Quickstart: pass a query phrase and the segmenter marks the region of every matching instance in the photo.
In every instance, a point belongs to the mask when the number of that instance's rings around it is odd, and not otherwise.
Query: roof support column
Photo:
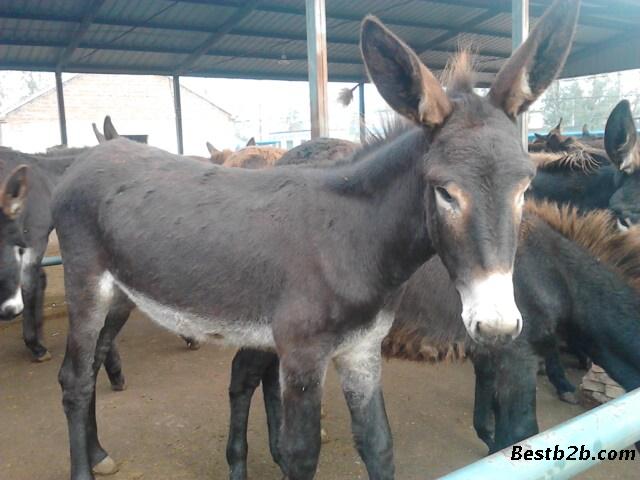
[[[174,101],[175,123],[176,128],[177,148],[178,152],[180,155],[184,154],[183,135],[182,115],[180,89],[180,78],[177,74],[172,77],[173,81],[173,93]]]
[[[64,98],[62,78],[61,75],[61,71],[55,71],[55,76],[57,99],[58,111],[60,134],[60,143],[63,145],[68,145],[66,117]]]
[[[529,32],[529,0],[512,0],[512,51],[515,51],[526,39]],[[528,149],[528,112],[523,112],[518,119],[518,125],[519,135],[523,144],[525,151]]]
[[[366,139],[366,129],[365,106],[365,94],[364,90],[365,82],[358,82],[359,104],[359,117],[360,139],[361,143],[364,143]]]
[[[325,0],[306,0],[306,20],[308,63],[308,69],[310,96],[311,134],[311,138],[316,138],[320,136],[328,136],[329,132],[328,123],[328,108],[327,93],[328,71],[327,64],[326,31]]]

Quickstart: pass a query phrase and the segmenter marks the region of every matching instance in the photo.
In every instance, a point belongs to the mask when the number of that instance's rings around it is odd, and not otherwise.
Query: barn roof
[[[303,0],[65,0],[0,0],[0,69],[104,73],[151,74],[264,79],[307,80],[305,9]],[[473,44],[477,52],[482,81],[488,81],[509,55],[511,48],[511,0],[326,0],[329,80],[334,81],[359,81],[367,79],[358,49],[359,21],[368,13],[374,13],[419,52],[425,63],[435,70],[441,69],[460,42]],[[563,76],[582,75],[640,67],[640,4],[635,0],[583,0],[576,40]],[[530,0],[531,25],[542,13],[552,0]]]

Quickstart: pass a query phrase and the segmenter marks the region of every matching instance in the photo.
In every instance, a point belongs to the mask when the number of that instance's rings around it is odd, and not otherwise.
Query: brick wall
[[[580,387],[585,397],[598,403],[604,403],[625,394],[625,390],[611,378],[607,374],[600,366],[593,364],[590,370],[584,376]]]
[[[173,152],[177,150],[172,84],[170,78],[156,76],[100,75],[78,75],[64,83],[64,94],[69,146],[96,145],[96,140],[91,127],[92,121],[101,126],[104,116],[110,114],[119,132],[123,134],[148,134],[150,144]],[[50,90],[7,114],[0,127],[2,144],[20,150],[30,152],[44,151],[48,147],[60,143],[56,94],[55,90]],[[181,91],[185,153],[206,155],[205,142],[215,137],[216,142],[222,147],[234,147],[240,142],[235,138],[233,121],[222,111],[209,102],[183,87]]]

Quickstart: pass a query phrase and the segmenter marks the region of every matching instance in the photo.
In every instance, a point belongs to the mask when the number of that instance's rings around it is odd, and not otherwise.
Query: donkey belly
[[[180,335],[202,341],[214,341],[235,346],[268,349],[274,348],[274,341],[270,323],[267,318],[243,319],[232,319],[208,317],[181,310],[171,305],[166,305],[129,287],[112,276],[110,272],[106,272],[101,282],[111,282],[124,292],[131,301],[154,322],[167,329]]]

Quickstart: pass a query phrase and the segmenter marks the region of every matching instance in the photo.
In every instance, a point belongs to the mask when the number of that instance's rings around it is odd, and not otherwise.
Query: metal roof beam
[[[78,45],[79,49],[131,52],[167,54],[176,55],[186,55],[192,53],[189,49],[154,47],[146,46],[142,47],[123,45],[116,45],[108,43],[83,42]],[[287,55],[284,60],[280,54],[260,52],[261,53],[249,53],[240,51],[222,50],[213,49],[207,52],[204,56],[208,56],[245,59],[261,60],[307,61],[307,55]],[[64,48],[66,44],[61,42],[23,41],[0,37],[0,45],[47,48]],[[330,63],[348,65],[362,65],[361,59],[357,58],[353,59],[342,57],[335,57],[331,59]],[[2,64],[0,61],[0,68]]]
[[[423,29],[449,30],[453,28],[459,28],[454,25],[446,24],[438,22],[420,21],[415,21],[393,17],[387,17],[385,12],[381,12],[380,17],[386,25],[391,27],[396,26]],[[254,10],[262,12],[304,16],[305,12],[304,8],[300,8],[263,3]],[[463,32],[492,36],[502,38],[511,38],[510,32],[501,32],[469,25]],[[333,9],[328,9],[326,16],[327,19],[340,20],[360,23],[364,17],[361,16],[338,12]],[[177,0],[179,2],[231,7],[237,5],[233,2],[228,0]],[[377,14],[374,11],[367,13]]]
[[[183,61],[176,67],[176,74],[183,74],[187,71],[218,42],[245,18],[255,9],[260,0],[249,0],[240,8],[239,8],[225,21],[194,51]]]
[[[279,32],[275,33],[250,29],[236,28],[231,31],[230,34],[251,37],[269,38],[279,40],[306,41],[306,35],[295,33],[291,34]],[[329,45],[336,44],[359,46],[359,40],[348,37],[328,35],[328,41]],[[490,50],[478,50],[475,55],[500,58],[509,58],[510,52],[505,52]],[[427,49],[430,51],[448,53],[455,53],[459,50],[455,47],[435,47]],[[425,45],[410,45],[416,50],[426,52]]]
[[[176,31],[211,34],[211,30],[207,30],[178,24],[160,23],[149,24],[141,21],[100,19],[95,19],[93,23],[96,25],[158,29],[170,31]],[[280,40],[286,40],[306,42],[306,36],[303,34],[290,34],[259,31],[239,28],[234,28],[227,34],[254,37],[259,37]],[[0,18],[7,18],[23,20],[33,20],[67,22],[68,23],[74,20],[63,17],[46,17],[35,15],[15,15],[0,11]],[[341,44],[358,46],[360,42],[356,39],[332,35],[328,35],[329,48],[332,44]],[[510,53],[495,51],[478,51],[477,55],[501,58],[507,58]],[[428,50],[437,52],[454,53],[458,50],[454,47],[434,47]],[[420,49],[419,45],[416,49]]]
[[[252,71],[230,70],[215,70],[210,69],[195,72],[191,72],[189,76],[213,78],[256,79],[291,81],[308,81],[308,73],[292,73],[286,74],[276,71]],[[64,71],[71,73],[121,74],[128,75],[151,75],[172,76],[171,68],[160,68],[156,67],[147,69],[127,66],[92,66],[68,64]],[[55,64],[35,64],[11,63],[1,65],[1,70],[38,71],[50,72],[55,70]],[[349,75],[335,75],[329,75],[329,82],[344,82],[351,83],[368,82],[367,76]],[[490,82],[478,82],[475,87],[484,88],[490,87]]]
[[[173,48],[124,46],[116,45],[105,43],[84,42],[77,45],[79,49],[131,52],[164,54],[177,55],[185,55],[190,53],[190,50]],[[247,54],[240,51],[218,50],[210,50],[203,56],[207,56],[259,60],[282,60],[282,56],[277,54],[269,53],[259,53]],[[27,47],[50,48],[64,48],[65,44],[60,42],[59,43],[15,40],[7,38],[0,38],[0,45]],[[329,56],[329,64],[350,65],[362,66],[362,62],[359,58],[353,59],[342,57],[337,58]],[[307,61],[307,55],[287,55],[286,61]],[[429,67],[434,70],[439,70],[444,68],[445,64],[437,64],[430,62]],[[482,72],[491,73],[497,73],[498,68],[488,68],[479,70]],[[0,69],[4,66],[0,61]]]
[[[64,65],[70,58],[98,13],[105,0],[93,0],[89,5],[81,21],[73,35],[69,43],[59,57],[56,66],[56,70],[60,71]]]
[[[636,30],[637,24],[633,19],[638,17],[630,18],[628,22],[622,22],[618,20],[601,18],[595,13],[586,13],[590,10],[588,5],[583,5],[578,24],[610,29]],[[487,9],[487,0],[416,0],[421,2],[483,9]],[[629,4],[613,0],[602,0],[603,11],[608,15],[612,13],[611,8],[615,9],[615,13],[621,16],[628,12]],[[238,5],[231,0],[175,0],[179,2],[206,5],[226,6],[231,7]],[[265,5],[255,9],[259,11],[267,11],[277,13],[285,13],[298,14],[296,10],[286,7],[274,5]],[[491,7],[497,8],[500,13],[511,13],[511,0],[491,0]],[[540,17],[552,2],[548,1],[545,5],[531,5],[530,14],[534,17]],[[341,19],[341,14],[335,12],[330,9],[327,13],[327,18]],[[467,33],[484,33],[470,31]],[[450,26],[446,29],[455,28],[455,26]],[[425,24],[424,28],[432,28]],[[510,38],[510,34],[506,34],[506,38]],[[390,25],[394,25],[390,22],[384,22]]]

